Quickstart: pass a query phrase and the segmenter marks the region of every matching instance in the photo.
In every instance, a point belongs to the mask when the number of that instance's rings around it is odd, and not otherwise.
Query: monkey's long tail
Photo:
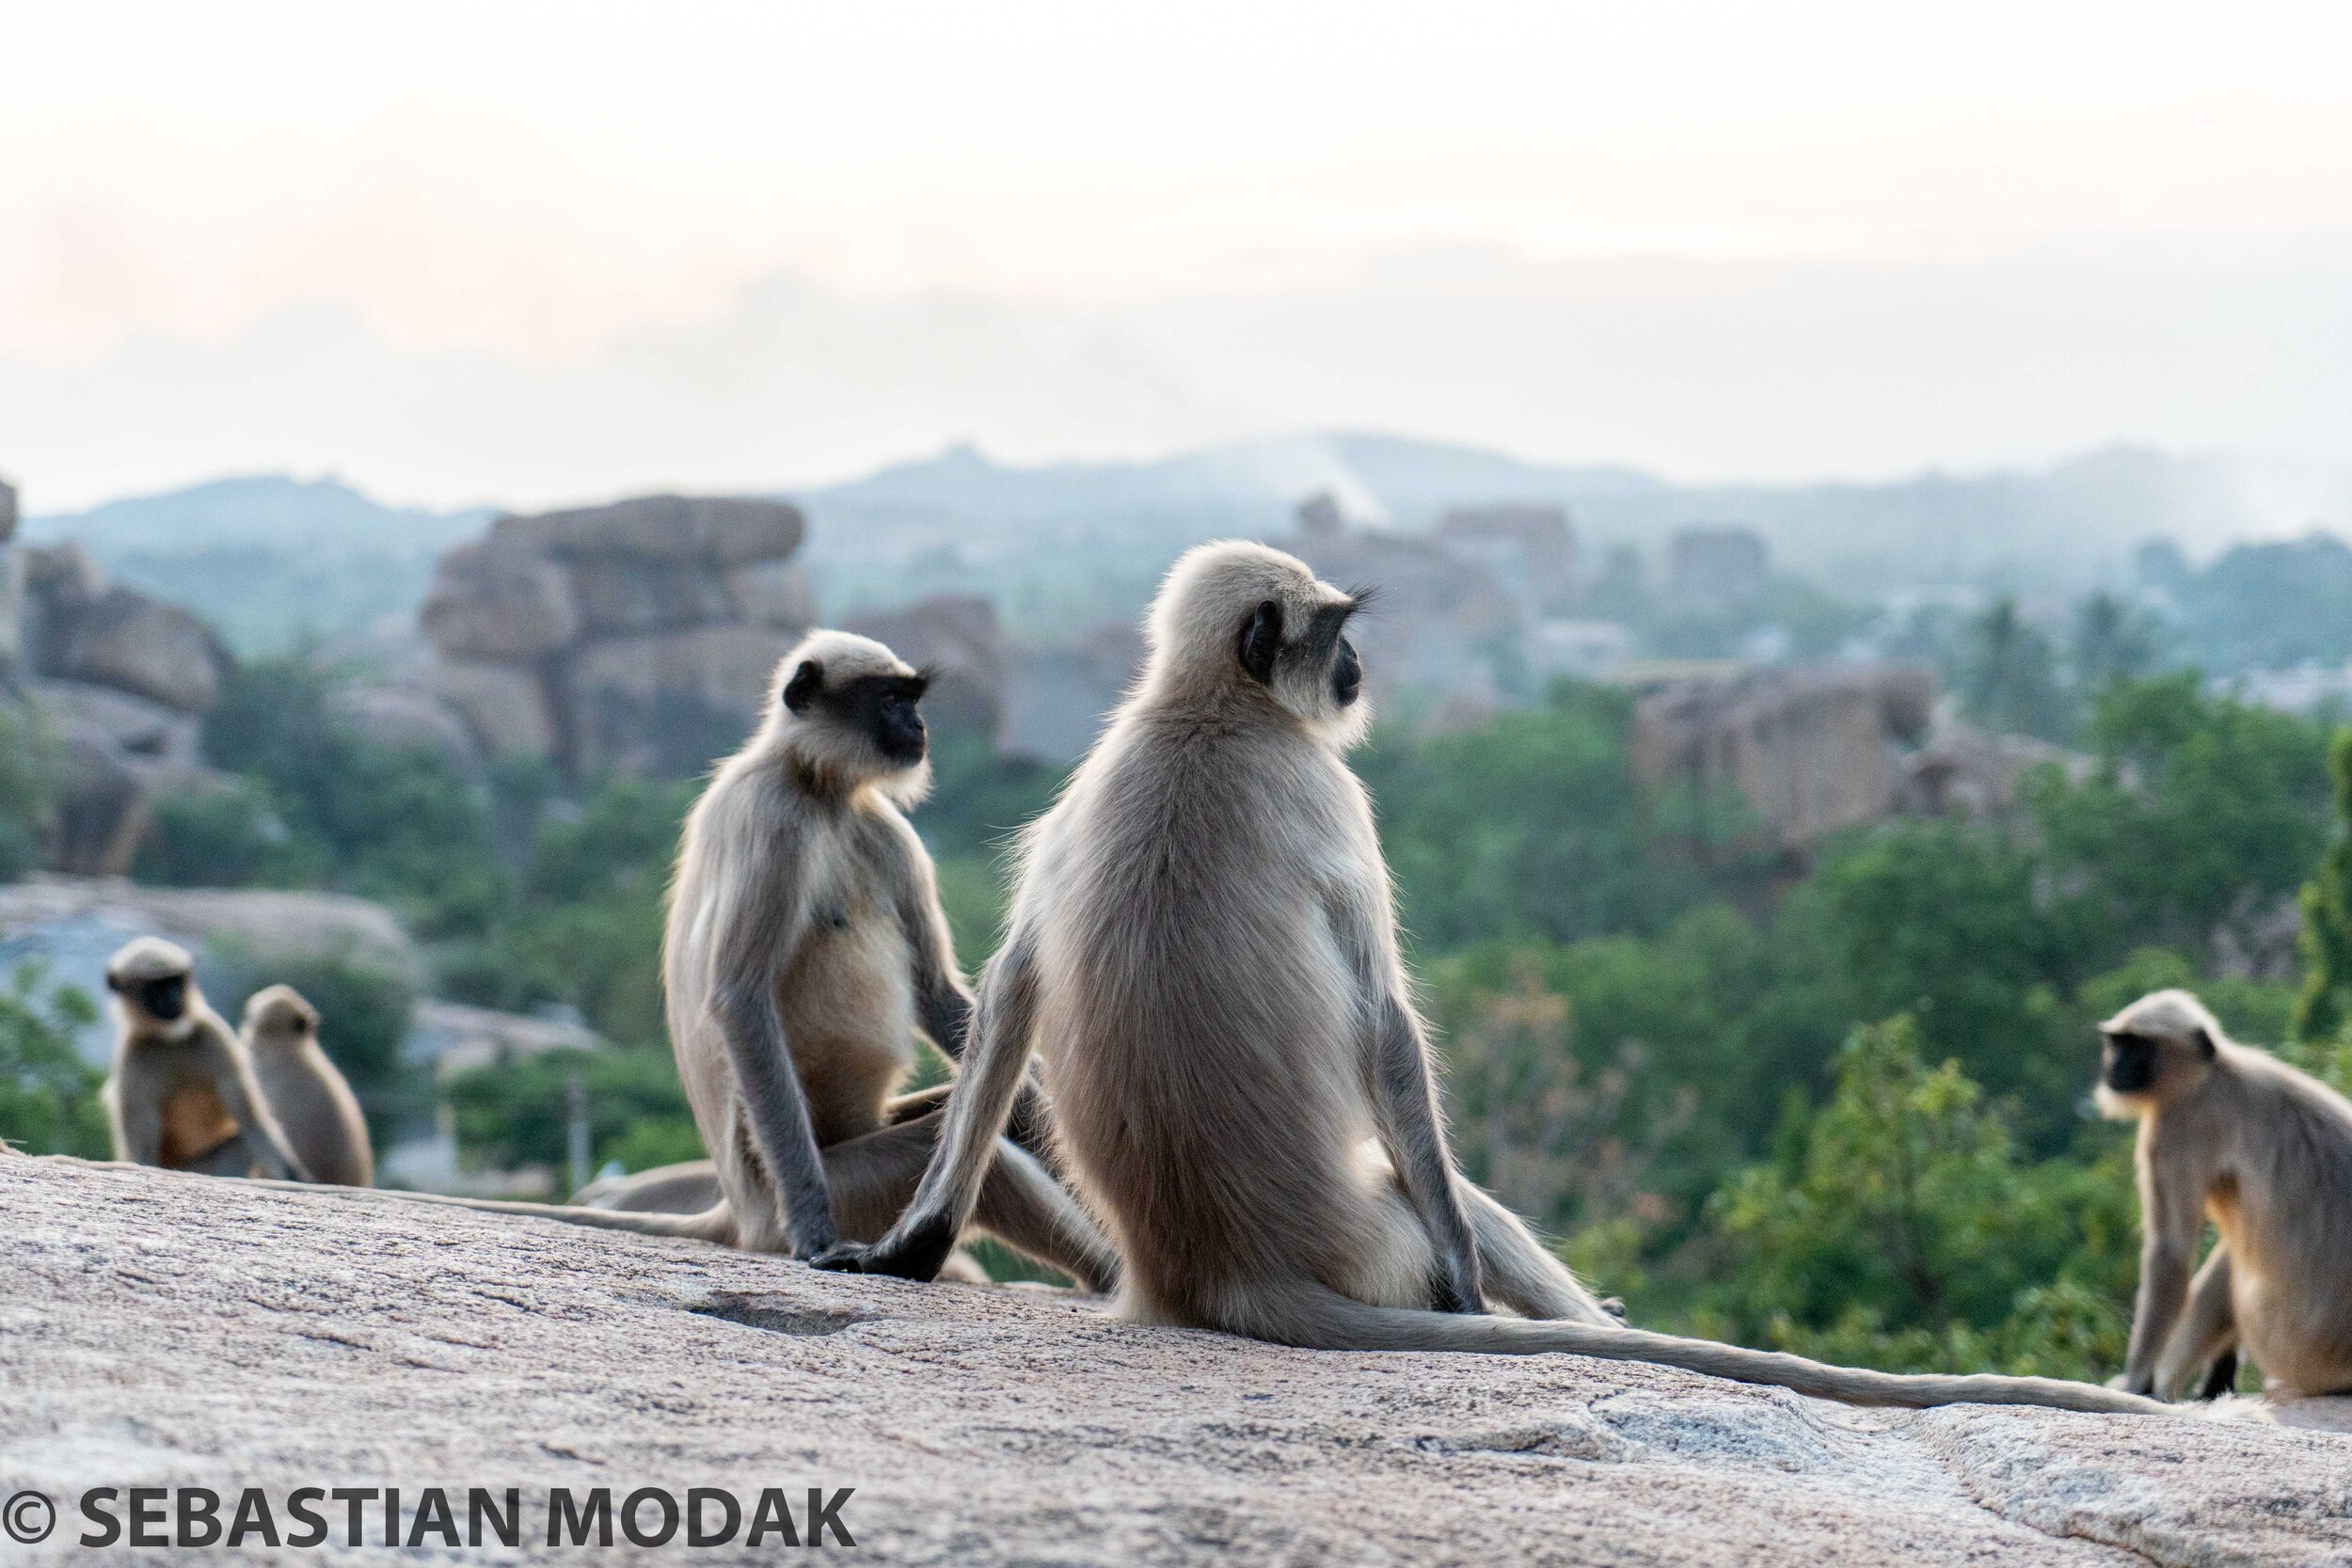
[[[2153,1400],[2068,1380],[1993,1375],[1899,1374],[1834,1366],[1798,1356],[1629,1328],[1373,1307],[1308,1281],[1255,1302],[1254,1323],[1231,1326],[1268,1340],[1309,1348],[1381,1351],[1449,1351],[1513,1354],[1567,1353],[1606,1359],[1653,1363],[1857,1404],[1919,1408],[1952,1403],[2019,1404],[2088,1412],[2151,1414],[2170,1409]]]
[[[603,1228],[650,1236],[703,1240],[732,1246],[737,1244],[737,1228],[729,1207],[723,1198],[708,1209],[694,1214],[675,1214],[481,1198],[386,1188],[358,1189],[327,1189],[403,1202],[448,1206],[478,1212],[521,1215],[594,1228]],[[244,1184],[278,1190],[318,1193],[320,1185],[262,1179],[246,1179]]]

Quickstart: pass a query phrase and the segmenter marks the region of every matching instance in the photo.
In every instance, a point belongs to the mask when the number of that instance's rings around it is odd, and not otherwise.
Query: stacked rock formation
[[[205,786],[214,777],[199,760],[199,719],[216,703],[230,657],[212,628],[183,610],[110,581],[78,545],[11,546],[17,513],[14,491],[0,483],[0,685],[34,707],[57,751],[61,788],[49,861],[60,871],[110,875],[127,871],[157,802],[166,793]]]
[[[548,755],[574,779],[611,770],[688,777],[739,744],[782,656],[815,621],[813,590],[794,557],[805,531],[801,512],[787,503],[746,499],[655,496],[606,506],[497,519],[485,539],[443,557],[421,620],[436,652],[431,687],[459,714],[485,753]]]

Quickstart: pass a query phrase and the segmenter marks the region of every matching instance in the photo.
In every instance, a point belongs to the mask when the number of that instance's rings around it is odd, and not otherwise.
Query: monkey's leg
[[[1105,1295],[1117,1291],[1120,1265],[1116,1252],[1089,1215],[1035,1158],[1005,1137],[999,1140],[995,1160],[984,1178],[973,1222],[1013,1248],[1067,1273],[1088,1291]]]
[[[2185,1310],[2164,1346],[2156,1370],[2154,1387],[2159,1398],[2179,1398],[2197,1372],[2233,1349],[2236,1337],[2233,1304],[2231,1264],[2226,1248],[2217,1245],[2191,1283]],[[2234,1383],[2234,1365],[2231,1366],[2230,1382]]]
[[[1118,1275],[1117,1256],[1088,1214],[1032,1157],[1000,1138],[996,1158],[984,1178],[972,1223],[1019,1251],[1071,1275],[1090,1291],[1114,1289]],[[836,1222],[845,1237],[857,1242],[882,1236],[913,1198],[944,1124],[944,1115],[934,1112],[836,1145],[825,1150],[827,1180],[833,1190]]]
[[[1482,1270],[1484,1290],[1489,1296],[1529,1318],[1580,1322],[1607,1326],[1617,1323],[1561,1262],[1545,1249],[1507,1208],[1468,1180],[1457,1177],[1455,1183],[1471,1224]]]

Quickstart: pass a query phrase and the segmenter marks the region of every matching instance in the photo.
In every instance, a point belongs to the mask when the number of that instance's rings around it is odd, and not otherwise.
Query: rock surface
[[[76,1497],[91,1485],[262,1487],[277,1500],[298,1485],[521,1488],[524,1546],[428,1554],[434,1560],[580,1561],[580,1551],[544,1547],[547,1487],[789,1489],[855,1487],[841,1513],[865,1560],[898,1563],[1609,1563],[2178,1565],[2343,1562],[2352,1558],[2352,1437],[2197,1416],[2118,1418],[1967,1406],[1920,1414],[1856,1410],[1674,1371],[1588,1360],[1303,1353],[1203,1334],[1126,1326],[1048,1292],[846,1279],[775,1259],[342,1193],[284,1194],[197,1178],[0,1156],[9,1268],[0,1273],[0,1497],[32,1487],[61,1500],[57,1535],[9,1562],[85,1561]],[[725,1563],[774,1560],[769,1544],[619,1552],[619,1560]],[[246,1547],[237,1561],[415,1561],[389,1549],[322,1553]],[[228,1553],[116,1549],[110,1563],[211,1561]]]

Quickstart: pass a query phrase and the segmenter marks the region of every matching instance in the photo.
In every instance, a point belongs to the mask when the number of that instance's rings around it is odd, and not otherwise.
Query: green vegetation
[[[57,762],[54,738],[32,707],[14,705],[0,693],[0,881],[15,879],[40,863],[56,794]]]
[[[72,987],[45,988],[39,966],[20,964],[0,987],[0,1137],[22,1153],[105,1158],[111,1145],[98,1094],[104,1075],[81,1060],[72,1044],[77,1032],[95,1019],[96,1007],[88,997]]]

